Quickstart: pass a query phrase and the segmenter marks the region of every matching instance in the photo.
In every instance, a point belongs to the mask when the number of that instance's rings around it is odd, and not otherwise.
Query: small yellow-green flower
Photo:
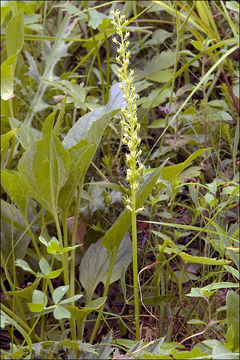
[[[119,42],[115,37],[113,40],[118,46],[118,55],[116,59],[119,65],[119,79],[121,82],[121,88],[124,94],[125,104],[125,108],[121,110],[122,119],[123,139],[123,143],[127,145],[129,149],[129,153],[126,155],[127,173],[127,179],[129,182],[131,187],[135,190],[139,187],[139,183],[142,170],[143,167],[140,161],[141,150],[138,149],[141,141],[138,135],[140,129],[140,125],[138,122],[136,101],[138,96],[133,85],[133,79],[134,71],[129,69],[130,52],[127,51],[129,44],[128,39],[130,35],[129,31],[124,33],[124,29],[128,23],[124,15],[120,15],[120,12],[117,10],[112,12],[113,16],[112,24],[116,27],[116,31],[120,38]]]

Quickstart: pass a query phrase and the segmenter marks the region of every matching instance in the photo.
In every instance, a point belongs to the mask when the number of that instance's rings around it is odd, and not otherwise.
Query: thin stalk
[[[117,250],[115,247],[114,249],[110,254],[110,261],[107,278],[105,287],[103,297],[107,297],[108,292],[113,269],[114,264],[117,252]],[[104,304],[103,304],[100,309],[99,312],[91,337],[89,343],[92,344],[95,338],[96,334],[97,333],[100,321],[101,320],[104,308]]]
[[[68,262],[65,256],[64,255],[66,254],[61,254],[61,257],[63,268],[64,281],[65,285],[68,285],[69,283],[69,275],[68,266]],[[57,229],[58,239],[60,244],[60,248],[63,248],[63,242],[61,230],[58,217],[57,214],[55,217],[54,215],[56,227]]]
[[[14,312],[8,308],[2,303],[1,304],[1,309],[5,312],[14,320],[25,330],[28,332],[31,330],[24,320],[23,320]],[[41,338],[36,334],[35,333],[35,337],[38,342],[41,342]]]
[[[140,324],[139,305],[139,301],[138,280],[138,269],[137,248],[137,234],[136,213],[136,191],[132,186],[131,190],[132,212],[131,211],[132,223],[132,237],[133,259],[133,271],[134,293],[134,300],[135,310],[136,332],[136,338],[139,342],[140,338]]]
[[[27,231],[30,237],[35,250],[37,255],[39,259],[40,260],[42,256],[41,252],[38,247],[36,240],[36,238],[32,231],[29,223],[28,222],[27,218],[25,219],[24,219],[27,229]]]
[[[82,180],[81,183],[78,187],[77,192],[77,201],[76,203],[74,217],[75,215],[74,221],[72,237],[72,244],[71,244],[73,247],[76,243],[76,239],[78,222],[78,218],[80,206],[81,198],[81,192],[83,184]],[[70,297],[71,297],[75,295],[75,249],[71,251],[70,276]],[[76,323],[75,321],[72,317],[70,321],[71,326],[71,330],[72,340],[76,340]],[[71,305],[73,306],[75,305],[74,301]]]
[[[107,83],[106,90],[106,103],[108,100],[109,95],[110,81],[110,53],[108,37],[106,32],[104,30],[104,35],[106,47],[107,64],[106,79]]]

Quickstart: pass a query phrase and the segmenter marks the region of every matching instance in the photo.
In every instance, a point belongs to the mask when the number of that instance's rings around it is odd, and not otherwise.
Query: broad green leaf
[[[166,50],[168,51],[163,51],[160,53],[154,56],[145,66],[143,71],[141,71],[141,74],[148,77],[163,70],[167,69],[174,65],[174,64],[176,60],[176,55],[175,51],[171,50]]]
[[[13,88],[14,75],[15,65],[18,53],[6,59],[1,65],[1,98],[6,101],[14,97]]]
[[[80,143],[73,147],[69,150],[69,154],[71,159],[71,165],[68,178],[66,184],[62,188],[60,192],[59,197],[58,204],[61,209],[66,212],[71,203],[73,197],[75,192],[76,188],[83,180],[93,157],[97,147],[95,144],[88,146],[83,146],[81,141]]]
[[[224,265],[230,262],[231,261],[225,260],[218,260],[215,258],[210,258],[198,256],[193,256],[183,252],[180,252],[178,255],[185,261],[189,263],[193,263],[209,265]]]
[[[61,286],[55,289],[53,293],[53,296],[52,296],[54,304],[58,304],[61,300],[63,297],[67,292],[69,288],[69,285],[65,285],[67,286]]]
[[[239,348],[239,304],[240,306],[239,299],[239,295],[233,291],[229,291],[227,294],[226,300],[227,310],[227,314],[228,324],[229,328],[232,328],[233,332],[233,346],[232,351],[236,351],[237,348]]]
[[[224,289],[237,288],[239,287],[239,283],[225,282],[216,282],[218,283],[213,283],[208,285],[203,288],[205,290],[210,291],[220,289]]]
[[[46,259],[42,257],[39,262],[39,266],[44,275],[48,275],[51,271],[51,269]]]
[[[62,273],[63,269],[64,268],[62,268],[52,271],[48,274],[43,277],[45,278],[54,279],[56,278]]]
[[[59,320],[65,318],[71,319],[71,315],[70,311],[65,308],[61,306],[57,305],[54,310],[53,316],[54,314],[55,319]]]
[[[105,303],[106,299],[105,297],[101,297],[99,298],[94,300],[89,303],[87,307],[79,308],[78,308],[75,306],[66,306],[66,308],[70,311],[73,318],[82,321],[87,317],[87,315],[94,311],[98,310],[101,306]]]
[[[122,91],[118,83],[112,86],[110,90],[109,99],[108,103],[104,106],[90,112],[85,115],[76,122],[65,137],[62,143],[65,148],[69,149],[77,144],[82,140],[87,140],[88,145],[93,144],[98,145],[103,134],[113,115],[124,106],[124,100]]]
[[[56,217],[58,196],[61,188],[65,183],[68,176],[70,165],[70,157],[68,152],[64,148],[59,140],[53,133],[52,129],[56,111],[47,117],[43,126],[43,136],[42,140],[33,143],[27,148],[19,162],[19,170],[28,186],[32,197],[36,200],[54,216]]]
[[[91,298],[92,295],[97,285],[101,282],[105,285],[107,277],[109,266],[110,253],[101,244],[101,239],[90,246],[87,251],[84,255],[80,265],[80,281],[85,290],[87,294],[87,298]],[[111,277],[111,283],[121,278],[121,273],[123,267],[125,272],[132,259],[132,247],[130,238],[129,234],[126,234],[122,241],[117,253]]]
[[[7,147],[9,146],[9,142],[10,140],[15,134],[18,131],[18,127],[16,127],[5,134],[1,135],[1,156],[4,150],[6,146]]]
[[[23,10],[20,10],[9,22],[6,28],[5,33],[5,37],[7,48],[7,53],[8,57],[9,57],[15,54],[20,51],[23,45],[24,37],[24,27]]]
[[[42,305],[46,306],[48,302],[47,295],[44,294],[44,292],[38,290],[34,290],[33,292],[32,299],[32,303],[35,304],[44,304]]]
[[[136,204],[137,208],[141,208],[147,198],[151,192],[156,182],[160,176],[164,180],[171,181],[181,173],[193,160],[204,152],[209,149],[200,149],[191,155],[183,162],[179,164],[167,167],[164,167],[165,163],[164,163],[158,168],[152,171],[145,176],[143,181],[137,193],[136,200]],[[118,248],[121,241],[131,224],[131,212],[125,209],[119,216],[115,222],[103,237],[102,240],[102,245],[105,246],[108,251],[111,251],[114,247]]]
[[[228,349],[227,348],[225,345],[218,341],[216,341],[212,348],[212,359],[215,360],[223,360],[221,359],[228,360],[234,360],[234,359],[238,360],[239,358],[239,353],[234,353]]]
[[[25,182],[20,173],[16,171],[10,171],[2,169],[1,170],[1,184],[12,200],[16,205],[20,211],[23,216],[23,218],[27,218],[27,214],[29,199],[29,192]]]
[[[110,17],[101,12],[99,12],[94,9],[93,9],[89,11],[90,20],[88,24],[95,30],[100,25],[101,25],[104,19],[110,19]]]
[[[12,17],[7,26],[5,32],[6,45],[7,49],[7,54],[8,58],[1,64],[1,96],[3,100],[8,100],[14,96],[13,91],[14,73],[18,54],[22,48],[24,39],[24,29],[23,14],[23,10],[20,10],[16,15]]]
[[[21,259],[17,259],[15,262],[15,265],[26,271],[31,272],[29,273],[35,274],[35,273],[31,268],[27,262]]]
[[[208,291],[207,289],[201,288],[191,288],[191,289],[190,293],[186,294],[186,296],[193,297],[207,297],[207,298],[211,296],[216,291]]]
[[[1,200],[1,250],[3,257],[7,263],[6,265],[11,267],[12,263],[12,240],[14,244],[14,253],[15,259],[17,258],[21,259],[25,257],[29,242],[29,236],[25,233],[26,227],[22,216],[19,210],[14,206],[3,200]]]
[[[9,295],[13,295],[25,298],[29,301],[31,301],[32,297],[32,294],[34,290],[36,290],[37,287],[41,279],[39,278],[35,280],[35,281],[32,285],[28,286],[25,288],[21,290],[15,291],[9,291],[8,293]]]
[[[12,128],[17,127],[19,127],[19,129],[16,135],[16,137],[19,141],[24,149],[26,150],[30,144],[31,145],[34,142],[40,140],[42,137],[42,132],[34,128],[27,126],[20,121],[12,117],[9,118],[10,125],[11,123]]]
[[[190,165],[193,160],[207,151],[211,149],[209,148],[205,148],[207,149],[200,149],[195,152],[191,155],[183,162],[179,164],[168,167],[163,168],[160,175],[163,180],[171,181],[176,177],[189,165]]]
[[[168,69],[166,70],[161,70],[151,74],[147,76],[146,75],[147,79],[158,82],[163,83],[167,82],[173,77],[173,73],[172,70]]]
[[[6,15],[11,9],[12,6],[14,6],[15,1],[1,1],[1,26]]]
[[[61,303],[58,304],[64,305],[62,304],[67,304],[71,302],[75,302],[81,298],[82,297],[84,296],[80,294],[79,295],[75,295],[69,298],[65,299],[59,302]]]

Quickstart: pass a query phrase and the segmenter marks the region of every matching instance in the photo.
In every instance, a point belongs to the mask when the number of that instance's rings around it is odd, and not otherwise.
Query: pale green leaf
[[[54,304],[58,304],[69,289],[69,285],[65,285],[67,286],[61,286],[55,289],[53,293],[53,296],[52,296]]]
[[[51,269],[46,259],[45,258],[41,258],[39,262],[39,266],[44,275],[48,275],[50,273]]]
[[[5,36],[7,48],[7,53],[8,57],[10,57],[20,51],[23,45],[24,37],[24,27],[23,10],[20,10],[16,15],[12,17],[7,26],[5,32]]]
[[[70,311],[63,307],[58,305],[58,306],[55,307],[53,315],[54,315],[55,319],[59,320],[65,318],[71,319],[71,315]]]
[[[45,278],[54,279],[56,278],[62,273],[63,269],[64,268],[62,268],[52,271],[48,274],[43,277]]]
[[[216,290],[219,289],[223,289],[238,288],[239,286],[239,284],[238,283],[226,282],[219,282],[215,283],[215,282],[213,283],[208,285],[203,288],[204,289],[208,291]]]
[[[190,351],[182,351],[174,350],[171,354],[174,358],[175,359],[207,359],[205,360],[210,359],[212,358],[209,356],[208,355],[208,351],[202,352],[199,348],[195,348]]]
[[[240,321],[239,317],[239,306],[240,304],[239,299],[239,295],[233,291],[229,291],[226,298],[227,312],[228,326],[232,328],[233,332],[233,346],[232,351],[236,351],[237,348],[239,348],[239,325]]]
[[[39,290],[34,290],[33,292],[32,299],[32,303],[35,304],[44,304],[42,305],[46,306],[48,301],[47,296],[48,295],[44,294],[45,293]]]
[[[81,298],[82,297],[84,296],[80,294],[79,295],[75,295],[71,297],[61,301],[60,302],[59,304],[64,305],[62,304],[67,304],[71,302],[75,302]]]
[[[6,59],[1,65],[1,98],[4,100],[8,100],[14,97],[13,90],[13,82],[15,66],[16,61],[17,57],[17,54],[14,55]]]
[[[29,273],[35,274],[35,273],[31,268],[27,262],[21,259],[17,259],[15,262],[15,265],[26,271],[31,272]]]
[[[54,113],[50,114],[43,124],[43,136],[42,140],[33,143],[27,148],[19,162],[19,170],[28,186],[31,196],[50,212],[54,216],[56,216],[58,196],[61,188],[65,183],[69,174],[70,162],[70,157],[68,152],[64,148],[59,140],[53,133],[52,129],[56,111]]]
[[[9,121],[12,127],[19,127],[18,133],[17,131],[16,137],[19,141],[24,149],[26,150],[32,143],[41,139],[42,137],[42,132],[34,128],[27,126],[20,121],[10,116]]]
[[[59,195],[58,204],[63,211],[67,211],[67,210],[70,205],[74,195],[76,188],[81,182],[84,178],[92,159],[97,148],[95,144],[88,146],[84,146],[85,141],[81,142],[73,147],[69,150],[69,154],[71,159],[71,167],[69,172],[69,176],[65,184],[62,188]],[[100,137],[99,140],[100,142]]]
[[[167,82],[173,77],[173,73],[172,70],[168,69],[166,70],[161,70],[151,74],[148,76],[145,77],[148,79],[157,82],[163,83]]]
[[[16,205],[25,219],[27,217],[27,213],[29,200],[29,193],[28,188],[23,178],[19,172],[15,171],[10,171],[2,169],[1,170],[1,183],[5,190]]]
[[[189,254],[182,252],[181,251],[178,255],[186,262],[191,263],[203,264],[208,265],[224,265],[230,262],[231,261],[225,260],[219,260],[215,258],[210,258],[198,256],[193,256]]]
[[[70,149],[72,147],[76,145],[82,140],[87,140],[88,145],[93,144],[98,145],[101,138],[114,113],[121,109],[124,105],[123,93],[118,83],[112,86],[110,90],[109,99],[108,103],[104,106],[90,112],[85,115],[76,122],[65,137],[62,143],[66,149]]]

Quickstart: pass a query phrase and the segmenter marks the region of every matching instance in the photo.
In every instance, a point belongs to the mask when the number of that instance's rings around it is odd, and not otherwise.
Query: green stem
[[[78,222],[78,218],[80,206],[81,198],[81,193],[83,181],[82,181],[77,190],[77,200],[75,208],[74,219],[73,231],[72,236],[72,244],[71,244],[73,247],[76,243],[76,239]],[[75,249],[71,251],[70,276],[70,297],[74,296],[75,294]],[[71,326],[71,330],[72,340],[76,340],[76,323],[75,321],[72,317],[70,321]],[[75,306],[74,302],[70,305]]]
[[[1,304],[1,309],[5,312],[14,320],[27,332],[29,332],[31,330],[28,326],[25,321],[24,321],[16,315],[16,313],[12,311],[8,308],[2,303]],[[35,333],[35,337],[38,342],[41,342],[41,338],[36,334]]]
[[[115,247],[112,252],[110,254],[110,261],[107,278],[105,287],[103,297],[107,297],[108,292],[113,269],[114,264],[117,252],[117,250]],[[100,309],[99,312],[94,328],[89,343],[92,344],[95,338],[103,312],[104,308],[104,304],[103,304]]]
[[[140,326],[139,305],[139,299],[138,278],[138,269],[137,248],[137,234],[136,213],[136,191],[132,186],[131,190],[132,212],[131,211],[132,219],[132,238],[133,260],[133,271],[134,293],[135,314],[136,328],[136,338],[139,342],[140,338]]]
[[[107,65],[106,78],[107,83],[106,92],[106,103],[108,100],[109,95],[110,81],[110,53],[108,37],[106,32],[104,30],[104,35],[106,46]]]
[[[42,256],[41,252],[38,247],[36,240],[36,236],[33,233],[31,229],[31,227],[27,219],[27,216],[24,220],[27,228],[27,231],[30,237],[35,250],[37,255],[39,259],[40,260]]]
[[[65,255],[66,254],[61,254],[61,257],[63,268],[64,281],[65,285],[68,285],[69,283],[69,278],[68,263],[67,259]],[[57,213],[54,217],[57,230],[58,238],[61,250],[62,248],[63,250],[63,242],[61,230],[59,222],[58,216]]]

